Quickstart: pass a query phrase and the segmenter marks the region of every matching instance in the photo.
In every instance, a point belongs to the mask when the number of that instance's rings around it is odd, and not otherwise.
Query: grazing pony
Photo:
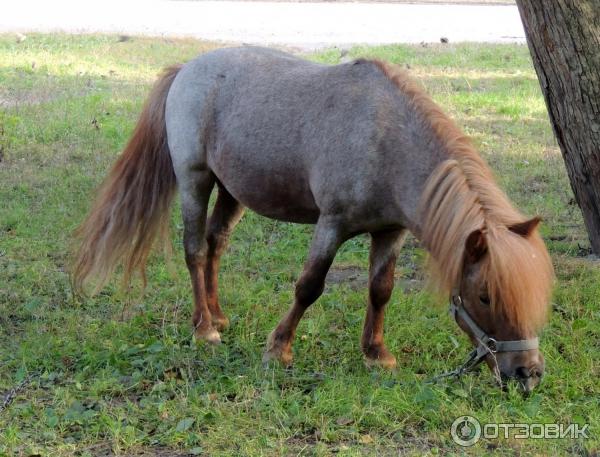
[[[381,61],[361,60],[334,66],[312,63],[278,51],[253,47],[219,49],[165,71],[152,91],[128,145],[101,186],[92,210],[78,230],[80,244],[73,266],[74,285],[80,289],[93,275],[103,285],[118,262],[123,262],[126,281],[136,269],[143,270],[155,238],[167,236],[170,203],[178,187],[182,204],[185,258],[193,286],[195,337],[216,344],[229,321],[220,308],[217,293],[219,261],[232,231],[246,207],[275,220],[316,224],[309,255],[296,286],[294,303],[268,338],[264,359],[292,363],[291,344],[302,313],[322,294],[326,274],[341,243],[360,233],[371,234],[368,306],[361,345],[368,364],[392,368],[397,363],[383,342],[384,309],[392,292],[396,259],[407,230],[411,231],[431,254],[432,273],[441,291],[452,296],[455,319],[477,347],[478,357],[504,378],[518,378],[528,391],[539,382],[545,365],[535,337],[545,320],[553,276],[551,262],[537,229],[539,218],[527,219],[512,207],[470,141],[405,72]],[[219,196],[207,223],[208,200],[216,184]]]

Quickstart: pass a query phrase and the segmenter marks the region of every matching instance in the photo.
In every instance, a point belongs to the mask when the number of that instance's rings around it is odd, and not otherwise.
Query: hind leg
[[[394,285],[394,273],[397,256],[404,240],[405,230],[372,233],[372,241],[370,253],[369,293],[367,313],[363,331],[361,344],[367,366],[378,366],[389,369],[396,367],[395,357],[389,352],[384,343],[383,336],[384,313],[385,307],[390,298]]]
[[[207,170],[195,171],[190,170],[184,176],[178,175],[182,206],[182,211],[184,223],[184,244],[185,258],[192,284],[194,304],[193,320],[195,337],[206,341],[215,344],[220,342],[220,333],[212,326],[212,317],[209,309],[206,291],[205,274],[208,250],[208,246],[205,236],[208,202],[215,180],[211,172]]]
[[[196,337],[217,344],[220,340],[219,332],[212,326],[212,318],[208,304],[205,276],[208,251],[206,236],[208,201],[216,179],[208,165],[206,135],[213,124],[213,108],[209,94],[214,88],[209,77],[207,81],[198,80],[192,64],[183,67],[173,82],[168,94],[165,107],[165,119],[169,149],[181,197],[184,226],[184,243],[185,257],[192,283],[194,302],[193,323]]]
[[[223,330],[228,326],[229,322],[220,307],[218,297],[218,275],[220,260],[222,254],[226,248],[229,237],[235,226],[241,218],[245,208],[231,196],[231,195],[224,187],[220,186],[217,200],[209,221],[207,234],[206,238],[208,247],[207,259],[205,269],[206,296],[208,305],[212,318],[212,324],[218,330]]]
[[[267,347],[263,357],[263,362],[267,363],[271,360],[277,360],[286,366],[291,365],[292,359],[291,345],[299,322],[307,308],[318,299],[324,290],[325,278],[337,251],[344,239],[335,221],[321,218],[316,227],[308,258],[305,264],[303,272],[296,285],[295,294],[295,302],[288,312],[281,320],[276,328],[268,338]]]

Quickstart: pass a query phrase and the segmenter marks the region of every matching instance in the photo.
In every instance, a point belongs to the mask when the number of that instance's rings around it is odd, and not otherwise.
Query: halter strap
[[[494,338],[489,336],[472,318],[464,308],[462,299],[457,290],[454,290],[451,296],[449,310],[456,321],[457,316],[461,318],[466,324],[478,342],[477,347],[471,351],[467,359],[461,366],[454,370],[436,376],[427,382],[435,382],[442,378],[451,377],[459,377],[478,366],[485,358],[489,354],[494,354],[500,352],[506,352],[523,351],[535,349],[539,348],[539,340],[537,337],[523,340],[503,340],[499,341]]]
[[[482,329],[481,329],[468,313],[463,305],[462,298],[457,294],[453,294],[450,301],[450,312],[456,320],[457,315],[465,322],[479,343],[477,350],[482,346],[485,354],[489,352],[495,353],[502,352],[506,352],[523,351],[535,349],[539,348],[539,339],[536,337],[528,339],[516,340],[497,340],[489,335]]]

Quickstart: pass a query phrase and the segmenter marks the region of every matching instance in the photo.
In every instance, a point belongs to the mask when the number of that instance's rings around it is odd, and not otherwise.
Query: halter
[[[467,326],[478,343],[477,347],[471,351],[467,360],[461,366],[454,370],[442,374],[433,378],[432,382],[441,378],[454,376],[458,377],[473,369],[481,363],[488,354],[493,354],[503,352],[510,352],[531,350],[539,348],[539,340],[537,337],[528,339],[516,340],[498,340],[488,335],[472,318],[464,307],[463,302],[458,290],[454,290],[450,298],[449,312],[456,321],[459,316]]]

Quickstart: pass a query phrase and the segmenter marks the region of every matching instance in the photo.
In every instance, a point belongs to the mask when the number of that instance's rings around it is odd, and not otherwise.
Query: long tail
[[[157,236],[164,242],[168,240],[169,210],[176,188],[176,181],[167,143],[165,119],[165,107],[168,91],[181,66],[174,66],[166,69],[153,88],[141,114],[132,136],[123,152],[100,187],[96,199],[88,216],[75,233],[78,244],[72,269],[72,277],[75,290],[83,291],[83,287],[93,276],[97,291],[107,280],[118,263],[123,262],[124,272],[124,284],[128,283],[133,272],[139,269],[145,282],[145,264]]]

